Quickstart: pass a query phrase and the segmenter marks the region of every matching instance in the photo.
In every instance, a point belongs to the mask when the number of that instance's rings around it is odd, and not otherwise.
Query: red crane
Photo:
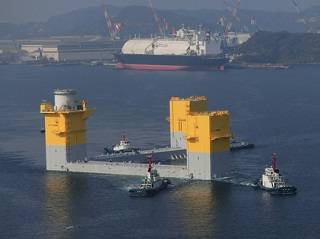
[[[237,14],[240,8],[241,0],[235,0],[235,2],[226,0],[223,0],[224,3],[226,7],[230,14],[231,19],[225,25],[225,32],[227,32],[231,30],[234,20],[238,22],[240,22],[240,19]]]
[[[104,5],[104,15],[107,25],[108,31],[112,40],[114,40],[118,38],[118,35],[122,29],[122,23],[113,23],[112,19],[109,13],[108,13],[106,5]]]
[[[164,31],[162,27],[162,25],[155,9],[153,5],[153,4],[152,0],[149,0],[150,9],[151,9],[154,19],[158,27],[159,32],[162,37],[164,35]]]
[[[307,27],[307,31],[309,32],[313,32],[314,31],[310,23],[303,15],[300,8],[297,0],[291,0],[291,1],[295,8],[298,16],[299,17],[298,21],[301,23],[302,23]]]

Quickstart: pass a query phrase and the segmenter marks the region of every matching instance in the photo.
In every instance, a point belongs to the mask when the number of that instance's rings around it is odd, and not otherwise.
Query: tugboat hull
[[[260,179],[257,183],[257,188],[264,190],[268,192],[272,195],[295,195],[297,192],[297,188],[293,186],[288,186],[276,188],[268,188],[263,186],[261,182],[261,180]]]
[[[295,195],[297,193],[297,189],[296,188],[292,186],[287,186],[289,187],[285,187],[274,189],[273,188],[270,192],[271,195]]]
[[[160,191],[166,189],[171,182],[167,179],[163,179],[162,182],[162,183],[159,187],[155,188],[147,188],[149,189],[142,188],[144,189],[138,188],[133,188],[128,191],[130,197],[151,197],[153,196]]]

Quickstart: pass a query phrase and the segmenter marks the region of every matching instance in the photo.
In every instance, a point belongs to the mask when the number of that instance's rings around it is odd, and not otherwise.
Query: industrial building
[[[34,60],[43,60],[43,59],[56,62],[70,62],[93,61],[109,61],[113,60],[113,54],[118,52],[121,48],[123,43],[122,41],[110,40],[106,40],[102,39],[90,41],[71,41],[73,40],[65,41],[60,40],[55,40],[31,41],[26,43],[22,43],[20,46],[21,51]]]
[[[246,42],[251,38],[251,34],[249,33],[230,32],[229,32],[228,31],[225,35],[226,46],[229,47],[235,47],[242,44]]]

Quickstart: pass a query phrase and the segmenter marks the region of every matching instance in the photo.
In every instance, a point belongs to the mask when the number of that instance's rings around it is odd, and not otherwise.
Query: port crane
[[[257,26],[257,21],[255,16],[251,16],[250,21],[250,23],[252,31],[256,32],[261,29]]]
[[[240,8],[241,0],[236,0],[236,1],[233,5],[230,1],[226,0],[223,0],[224,4],[226,7],[231,17],[230,21],[229,21],[225,24],[224,22],[225,27],[224,31],[227,32],[229,32],[231,29],[234,21],[235,22],[240,22],[240,18],[238,16],[238,12]]]
[[[303,15],[299,6],[299,4],[297,0],[291,0],[292,3],[296,10],[296,12],[298,16],[299,17],[298,22],[304,24],[306,27],[308,32],[314,32],[314,31],[311,25],[310,24],[310,23]]]
[[[238,14],[238,12],[240,8],[241,0],[236,0],[234,4],[233,5],[230,1],[226,0],[223,0],[224,3],[227,8],[227,9],[230,13],[231,17],[238,21],[240,21],[240,19],[237,14]]]
[[[152,0],[148,0],[149,4],[151,10],[155,21],[158,27],[159,32],[162,37],[164,34],[164,29],[163,31],[162,25],[155,9],[153,4]]]
[[[306,19],[302,16],[300,7],[299,6],[297,0],[291,0],[291,1],[294,6],[299,17],[299,21],[306,25],[307,23]]]
[[[218,23],[223,29],[224,33],[230,32],[232,28],[235,23],[240,23],[241,20],[238,14],[240,9],[241,1],[242,0],[223,0],[224,5],[225,5],[227,10],[229,13],[227,17],[222,16],[219,20]],[[249,20],[249,24],[253,30],[253,31],[257,31],[258,30],[256,18],[255,16],[248,16]],[[243,24],[241,28],[242,28],[243,31],[247,32],[249,31],[249,27],[247,25]]]
[[[113,21],[109,13],[108,12],[106,5],[104,5],[104,15],[107,25],[107,26],[111,39],[114,40],[119,38],[119,34],[122,29],[122,23],[113,23]]]

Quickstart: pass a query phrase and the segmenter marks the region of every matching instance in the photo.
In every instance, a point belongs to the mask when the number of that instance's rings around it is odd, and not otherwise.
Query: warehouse
[[[98,41],[76,42],[69,42],[65,43],[57,42],[54,43],[50,42],[44,42],[40,44],[38,42],[34,44],[30,43],[21,45],[21,50],[27,55],[31,57],[36,60],[45,59],[58,62],[62,62],[99,61],[109,61],[113,59],[113,53],[117,52],[121,49],[123,42],[121,41],[100,40]]]

